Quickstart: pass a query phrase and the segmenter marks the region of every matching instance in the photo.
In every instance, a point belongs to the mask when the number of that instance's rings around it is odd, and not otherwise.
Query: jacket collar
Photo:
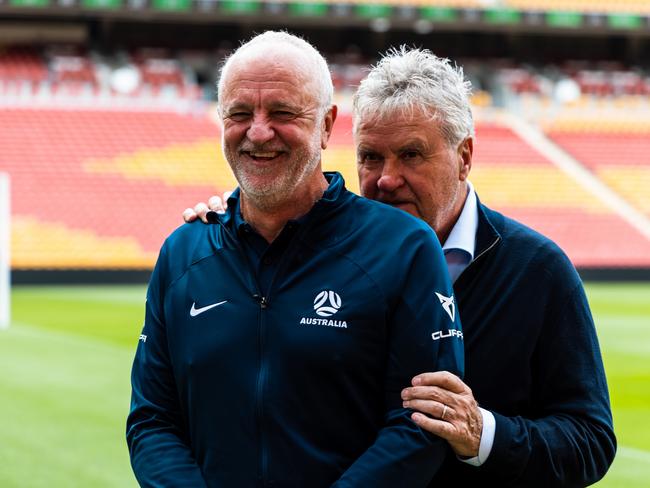
[[[475,255],[474,260],[479,259],[482,255],[491,250],[500,243],[502,237],[495,227],[493,221],[497,218],[498,214],[482,204],[477,194],[478,218],[478,226],[476,234],[476,238]]]
[[[341,174],[337,172],[324,172],[324,175],[329,184],[323,195],[306,215],[296,220],[300,223],[304,222],[308,216],[327,211],[343,203],[350,195],[345,192],[345,182]],[[244,223],[240,210],[240,204],[241,192],[238,186],[232,193],[227,201],[227,210],[225,214],[220,215],[220,219],[223,224],[233,229]]]

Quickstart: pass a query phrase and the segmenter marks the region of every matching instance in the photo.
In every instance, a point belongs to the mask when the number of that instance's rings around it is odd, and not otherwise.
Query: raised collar
[[[324,172],[324,175],[329,184],[323,195],[306,215],[291,221],[299,224],[303,223],[308,215],[312,214],[316,211],[323,207],[328,207],[337,202],[342,193],[345,189],[345,183],[341,174],[337,172]],[[227,224],[230,220],[231,229],[239,231],[243,226],[248,226],[241,213],[240,202],[241,195],[239,186],[232,193],[227,201],[227,210],[222,221]]]

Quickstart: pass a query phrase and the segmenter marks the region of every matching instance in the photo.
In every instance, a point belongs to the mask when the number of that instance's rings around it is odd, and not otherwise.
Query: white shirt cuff
[[[481,437],[479,448],[478,456],[466,459],[458,458],[462,462],[475,466],[480,466],[485,463],[491,451],[493,445],[495,433],[495,419],[493,414],[489,411],[479,407],[483,421]]]

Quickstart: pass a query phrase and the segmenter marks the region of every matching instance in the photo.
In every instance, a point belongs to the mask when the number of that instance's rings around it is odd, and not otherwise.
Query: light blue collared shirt
[[[467,182],[468,190],[465,202],[463,208],[459,217],[442,247],[444,253],[447,261],[449,273],[453,283],[458,277],[474,258],[476,233],[478,228],[478,218],[477,199],[475,191],[469,179]]]
[[[478,229],[478,211],[476,194],[472,184],[468,179],[468,191],[465,203],[459,217],[442,247],[445,255],[450,276],[454,283],[458,277],[474,259],[475,251],[476,234]],[[467,459],[458,458],[463,462],[476,466],[482,465],[488,458],[494,441],[495,431],[495,418],[491,412],[479,407],[483,420],[483,424],[478,456]]]

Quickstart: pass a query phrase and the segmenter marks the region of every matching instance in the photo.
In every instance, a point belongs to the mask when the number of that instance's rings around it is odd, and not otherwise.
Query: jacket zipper
[[[215,215],[210,219],[210,211],[208,214],[208,220],[212,223],[220,224],[222,229],[231,240],[234,246],[240,254],[249,271],[251,279],[251,286],[253,290],[252,298],[257,302],[260,308],[258,334],[259,362],[255,393],[256,415],[256,423],[258,438],[260,443],[258,472],[259,480],[265,486],[268,475],[268,448],[266,440],[264,425],[264,385],[266,381],[267,371],[265,356],[265,349],[266,322],[264,319],[264,312],[268,305],[268,298],[262,295],[259,285],[255,276],[255,271],[246,254],[242,248],[239,242],[221,220]]]
[[[212,222],[221,224],[222,228],[233,242],[245,261],[251,273],[253,285],[256,291],[252,296],[260,306],[260,317],[258,333],[258,346],[260,351],[259,366],[256,388],[256,411],[258,434],[260,441],[260,481],[263,486],[267,484],[268,476],[268,449],[264,426],[264,387],[267,376],[267,369],[265,349],[266,323],[264,316],[264,311],[268,307],[272,289],[276,279],[295,249],[301,241],[300,236],[306,233],[310,227],[306,224],[297,231],[283,254],[276,270],[270,281],[266,296],[262,295],[259,285],[256,280],[253,268],[246,254],[228,228],[218,218],[208,219]]]
[[[264,312],[268,305],[267,298],[261,295],[253,295],[260,307],[260,316],[258,332],[258,345],[260,353],[259,358],[259,366],[256,387],[256,411],[258,434],[260,442],[260,450],[259,469],[262,485],[266,485],[266,481],[268,477],[268,455],[267,436],[265,435],[264,420],[264,387],[266,380],[268,367],[267,366],[265,346],[266,330],[266,322]]]
[[[267,377],[267,366],[265,350],[265,339],[267,331],[266,322],[264,319],[264,310],[268,307],[271,294],[276,278],[281,272],[286,264],[288,257],[293,255],[293,250],[299,243],[298,235],[301,229],[292,238],[289,245],[282,255],[275,272],[272,276],[265,296],[261,295],[256,295],[260,308],[260,331],[259,336],[260,358],[260,367],[257,386],[257,409],[258,423],[260,431],[261,451],[260,467],[262,475],[262,485],[266,487],[268,479],[268,460],[269,448],[267,444],[267,438],[264,427],[264,387]]]
[[[492,249],[501,241],[501,237],[496,237],[496,239],[485,249],[474,258],[466,267],[457,278],[456,281],[471,267],[481,258]]]

